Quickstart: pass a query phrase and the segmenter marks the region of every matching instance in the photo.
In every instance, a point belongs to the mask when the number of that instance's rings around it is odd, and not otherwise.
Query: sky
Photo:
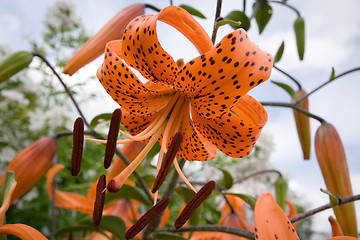
[[[297,55],[294,32],[292,26],[297,14],[280,4],[273,4],[273,16],[261,35],[259,35],[255,20],[251,22],[253,26],[248,33],[252,41],[256,42],[260,47],[274,55],[283,40],[285,41],[285,50],[282,60],[276,65],[287,72],[300,81],[304,89],[308,92],[329,79],[332,66],[337,74],[360,66],[360,16],[357,11],[360,7],[360,0],[346,0],[342,1],[330,0],[305,1],[301,0],[289,0],[288,3],[298,9],[305,20],[306,26],[306,47],[304,61],[300,61]],[[318,190],[325,187],[312,145],[311,160],[303,161],[292,112],[289,108],[267,107],[269,119],[264,131],[272,136],[274,140],[274,150],[270,159],[275,168],[279,170],[289,177],[291,188],[304,197],[314,207],[327,203],[328,197]],[[353,183],[354,194],[360,194],[360,165],[359,161],[360,151],[360,129],[357,124],[360,116],[360,109],[356,104],[360,102],[360,96],[358,92],[360,88],[360,71],[348,75],[333,82],[310,97],[310,111],[320,116],[335,126],[343,142]],[[0,0],[0,43],[10,46],[12,50],[25,50],[30,48],[26,38],[41,39],[45,12],[55,2],[46,0],[16,0],[10,1]],[[98,30],[118,11],[136,1],[118,1],[110,0],[94,1],[76,0],[74,2],[77,14],[81,17],[88,32],[94,33]],[[165,24],[158,24],[160,42],[163,46],[175,59],[184,58],[186,63],[198,54],[188,41]],[[268,81],[251,91],[250,94],[260,101],[268,102],[272,101],[289,103],[290,98],[286,92]],[[216,4],[215,0],[202,1],[174,0],[174,4],[188,4],[200,10],[209,18],[205,20],[197,19],[211,36]],[[105,111],[112,111],[116,105],[111,100],[109,96],[104,96],[109,104],[95,103],[86,109],[92,116]],[[224,0],[221,16],[226,16],[231,10],[242,9],[242,1]],[[322,231],[329,231],[330,227],[326,219],[332,212],[328,210],[316,216],[314,220],[322,223],[317,230]],[[99,59],[80,71],[78,77],[86,77],[94,74],[100,62]],[[289,79],[274,69],[269,79],[282,82],[296,87]],[[219,29],[217,43],[226,34],[232,31],[230,27],[225,26]],[[145,1],[160,8],[167,6],[167,1],[154,1]],[[312,136],[314,137],[319,124],[317,120],[311,120]],[[356,203],[357,215],[360,216],[360,203]],[[250,12],[251,6],[249,2],[246,10]],[[156,13],[151,10],[145,10],[148,14]],[[360,230],[360,219],[358,225]]]

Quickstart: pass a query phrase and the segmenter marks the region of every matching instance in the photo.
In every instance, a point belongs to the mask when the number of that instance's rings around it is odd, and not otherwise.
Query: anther
[[[134,237],[141,231],[154,219],[164,211],[169,204],[170,200],[169,198],[165,198],[160,201],[148,211],[139,219],[138,219],[132,227],[126,232],[125,237],[126,239],[130,239]]]
[[[107,169],[111,164],[113,157],[115,153],[118,135],[120,127],[121,117],[121,111],[120,109],[116,109],[113,113],[111,119],[108,135],[105,153],[104,164],[104,168]]]
[[[110,192],[115,193],[119,191],[120,189],[117,185],[115,180],[113,179],[111,179],[108,184],[107,186],[107,190]]]
[[[106,189],[106,178],[104,174],[102,174],[99,178],[96,189],[96,196],[94,204],[93,215],[93,224],[94,226],[98,226],[99,225],[101,221],[104,204],[105,197],[105,193],[104,189]]]
[[[199,190],[187,204],[176,220],[174,226],[177,229],[181,228],[187,221],[202,203],[212,192],[215,188],[215,184],[216,185],[214,181],[210,181]]]
[[[155,193],[160,187],[164,181],[168,173],[174,158],[180,147],[181,141],[182,143],[183,136],[181,132],[177,132],[174,136],[172,140],[168,150],[162,163],[159,172],[156,177],[155,181],[153,185],[152,193]]]
[[[84,120],[80,117],[79,117],[75,120],[74,124],[73,133],[73,144],[71,162],[71,172],[72,176],[76,176],[79,172],[81,167],[81,163],[83,154],[84,136]]]

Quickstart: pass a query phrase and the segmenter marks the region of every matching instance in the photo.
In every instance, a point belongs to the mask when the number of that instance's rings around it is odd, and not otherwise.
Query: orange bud
[[[0,187],[3,183],[5,178],[6,172],[10,170],[14,171],[17,185],[12,196],[12,202],[19,198],[23,195],[36,184],[39,179],[44,175],[46,171],[51,165],[56,153],[58,148],[58,144],[55,138],[51,137],[43,137],[25,148],[18,153],[11,161],[7,167],[0,181]]]
[[[345,197],[353,195],[346,157],[344,149],[340,138],[336,130],[332,124],[324,123],[319,128],[316,133],[315,140],[315,149],[320,168],[328,190],[333,194],[341,197]],[[335,207],[333,209],[337,219],[345,235],[357,237],[358,235],[354,202]]]
[[[64,68],[64,73],[71,75],[84,66],[99,56],[104,52],[106,43],[112,40],[121,39],[123,32],[130,21],[134,18],[140,15],[144,14],[145,4],[132,4],[119,12],[110,20],[104,25],[102,29],[86,42],[82,47],[67,63]]]
[[[295,110],[293,112],[296,124],[298,134],[303,153],[304,159],[310,159],[311,139],[310,124],[309,117]],[[297,105],[299,107],[307,111],[309,110],[309,105],[308,98],[306,98]],[[307,94],[304,90],[300,89],[300,90],[296,92],[294,97],[293,100],[295,102]]]
[[[343,233],[341,228],[337,220],[332,216],[331,215],[328,219],[331,225],[332,233],[332,237],[337,236],[343,236]]]

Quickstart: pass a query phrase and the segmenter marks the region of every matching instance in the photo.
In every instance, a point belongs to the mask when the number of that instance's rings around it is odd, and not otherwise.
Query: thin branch
[[[87,121],[78,104],[74,98],[71,92],[65,83],[57,72],[47,59],[42,55],[40,53],[32,52],[32,55],[40,58],[51,70],[60,82],[69,96],[71,100],[76,108],[79,114],[83,119],[86,126],[89,127],[89,123]]]
[[[286,72],[274,65],[273,68],[274,68],[289,78],[298,86],[299,90],[303,89],[302,88],[301,84],[296,79]]]
[[[287,7],[296,12],[297,16],[300,17],[301,15],[299,11],[294,7],[290,5],[285,2],[281,1],[269,0],[268,3],[276,3],[281,4]]]
[[[214,45],[215,42],[218,28],[217,24],[218,20],[220,17],[222,4],[222,0],[217,0],[216,14],[215,15],[213,31],[212,36],[212,41]]]
[[[353,72],[358,71],[360,70],[360,67],[358,67],[353,69],[352,69],[342,73],[335,77],[331,80],[327,81],[316,88],[310,92],[306,95],[305,95],[297,101],[294,103],[296,104],[300,103],[302,101],[306,98],[308,97],[320,89],[337,79],[342,77],[348,74]]]
[[[162,10],[150,4],[145,4],[145,8],[149,8],[158,12],[159,12]]]
[[[326,123],[326,121],[322,118],[305,110],[304,109],[299,107],[295,104],[284,103],[274,102],[261,102],[262,105],[267,106],[271,106],[286,107],[294,109],[301,113],[302,113],[308,116],[317,120],[322,124]]]
[[[300,214],[290,219],[290,220],[292,223],[297,222],[308,217],[325,210],[332,208],[336,206],[342,205],[347,203],[356,201],[360,199],[360,194],[356,195],[343,198],[339,198],[339,204],[335,204],[329,203],[311,210],[306,212],[302,214]]]
[[[246,10],[246,0],[243,0],[243,11],[245,14]]]
[[[186,226],[179,229],[171,228],[169,228],[157,230],[154,232],[191,232],[195,231],[200,232],[221,232],[228,233],[250,239],[255,239],[254,234],[255,233],[251,232],[238,228],[225,226],[217,225],[202,225],[198,226]]]
[[[274,169],[270,169],[268,170],[264,170],[256,172],[253,173],[247,176],[243,177],[240,179],[234,182],[234,184],[242,182],[246,180],[255,176],[267,173],[276,173],[280,176],[278,177],[282,177],[282,175],[280,171]]]

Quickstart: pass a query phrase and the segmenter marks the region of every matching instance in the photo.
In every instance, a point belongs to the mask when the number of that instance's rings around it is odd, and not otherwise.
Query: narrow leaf
[[[152,205],[152,203],[148,198],[144,191],[140,188],[135,186],[131,186],[127,184],[124,184],[119,191],[115,193],[107,192],[105,200],[105,204],[106,204],[116,199],[121,198],[129,198],[137,200],[146,205]]]
[[[329,81],[331,81],[335,79],[335,70],[333,66],[332,69],[331,75]]]
[[[240,25],[236,25],[230,22],[229,24],[235,29],[239,28],[240,27],[247,31],[250,27],[250,21],[246,14],[244,12],[240,11],[232,11],[223,19],[227,20],[231,20],[235,22],[239,22],[241,23]]]
[[[243,200],[252,207],[253,210],[255,207],[256,199],[253,197],[249,195],[244,194],[232,193],[225,193],[223,194],[236,196],[242,199]]]
[[[333,194],[329,191],[325,189],[322,189],[321,187],[320,191],[328,195],[330,199],[330,202],[335,205],[338,205],[339,203],[339,199]]]
[[[186,10],[187,11],[192,15],[199,17],[203,19],[206,19],[206,17],[199,11],[190,6],[182,4],[183,5],[180,5],[178,6]]]
[[[107,121],[111,119],[112,113],[103,113],[105,114],[101,114],[96,116],[92,119],[90,124],[90,128],[94,128],[100,123],[103,121]]]
[[[241,22],[237,22],[232,20],[219,20],[221,21],[217,21],[216,24],[217,27],[222,26],[228,24],[229,24],[236,27],[237,28],[241,26]]]
[[[285,44],[284,46],[284,41],[282,41],[282,43],[279,48],[274,58],[274,63],[276,63],[280,61],[282,57],[284,50]]]
[[[219,182],[219,186],[220,185],[226,189],[226,190],[231,188],[233,185],[234,180],[233,179],[232,175],[226,170],[222,169],[219,170],[221,170],[223,174],[223,179]]]
[[[270,81],[273,83],[285,90],[292,98],[295,96],[295,90],[290,86],[284,83],[275,81]]]
[[[255,16],[256,21],[258,25],[260,35],[264,29],[269,21],[272,15],[272,8],[269,4],[260,2],[256,2],[254,5],[254,9],[258,8],[257,7],[256,4],[261,4],[260,7]]]

